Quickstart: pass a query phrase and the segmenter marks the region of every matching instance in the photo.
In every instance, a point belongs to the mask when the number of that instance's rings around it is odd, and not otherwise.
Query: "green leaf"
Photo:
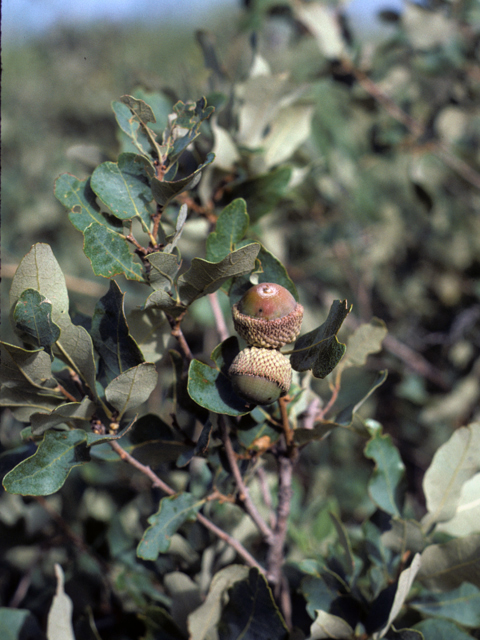
[[[424,477],[423,486],[428,512],[421,523],[426,531],[436,523],[448,521],[454,517],[459,503],[463,484],[480,471],[480,423],[473,423],[455,431],[449,440],[436,451],[433,460]]]
[[[186,311],[186,306],[182,304],[175,299],[166,291],[162,289],[158,289],[151,294],[147,299],[144,306],[144,310],[153,309],[158,309],[173,317],[177,317]]]
[[[214,153],[208,153],[205,162],[198,166],[194,172],[185,178],[175,181],[159,180],[153,177],[151,186],[154,199],[161,207],[165,208],[171,200],[183,192],[194,188],[199,183],[202,172],[205,168],[213,162],[214,158]]]
[[[141,126],[142,131],[149,143],[158,159],[161,160],[161,149],[157,143],[155,132],[150,129],[146,124],[150,122],[155,123],[156,121],[152,108],[144,101],[129,95],[125,95],[121,97],[121,101],[128,107]],[[136,142],[136,136],[132,139]],[[138,146],[143,150],[142,146],[138,145]]]
[[[180,267],[177,256],[173,254],[162,252],[158,252],[148,255],[147,259],[151,266],[149,277],[149,284],[156,290],[170,291],[174,286],[174,279]]]
[[[109,383],[115,378],[129,369],[143,363],[143,356],[138,346],[130,334],[124,313],[123,304],[124,296],[116,282],[111,280],[109,290],[97,303],[92,320],[91,335],[100,358],[99,373]]]
[[[50,431],[46,433],[35,454],[22,462],[18,465],[4,477],[3,486],[10,493],[25,495],[49,495],[54,493],[62,487],[71,470],[76,466],[82,465],[89,461],[90,457],[86,445],[87,432],[81,430],[73,430],[66,432],[58,432]]]
[[[286,166],[282,166],[271,171],[246,180],[231,189],[230,193],[231,199],[242,198],[246,201],[251,223],[255,223],[263,216],[273,210],[278,203],[286,194],[292,173],[291,167]]]
[[[392,606],[388,618],[388,620],[384,628],[373,636],[374,640],[378,640],[383,637],[399,614],[410,591],[416,576],[421,566],[421,558],[420,554],[416,554],[413,559],[411,564],[408,568],[403,570],[400,574],[398,581]]]
[[[122,223],[117,219],[100,212],[99,207],[96,201],[96,196],[91,187],[91,177],[81,180],[70,174],[63,174],[55,180],[55,189],[54,193],[56,197],[69,211],[69,219],[75,228],[83,233],[92,222],[96,222],[109,228],[113,231],[120,231],[122,228]]]
[[[342,301],[334,301],[329,312],[327,319],[320,327],[302,336],[296,341],[291,357],[292,368],[300,372],[306,371],[311,369],[314,376],[318,378],[324,378],[334,369],[344,355],[346,348],[345,344],[338,342],[337,334],[343,322],[350,311],[345,300]]]
[[[230,278],[249,273],[254,269],[255,263],[260,247],[259,243],[251,243],[231,253],[219,262],[214,263],[198,258],[193,258],[191,268],[178,279],[178,292],[181,303],[187,306],[200,297],[217,290]]]
[[[223,611],[218,628],[218,634],[219,640],[236,640],[242,637],[252,640],[286,640],[289,636],[288,630],[275,602],[270,588],[265,577],[255,568],[250,568],[247,579],[236,582],[229,592],[229,601]]]
[[[118,163],[108,162],[103,163],[96,168],[91,177],[91,187],[98,197],[110,210],[115,217],[122,220],[129,220],[135,217],[142,218],[147,225],[151,222],[149,205],[153,199],[148,172],[150,166],[144,157],[133,153],[122,153],[118,158]]]
[[[94,222],[87,227],[84,232],[84,251],[90,261],[95,275],[108,278],[112,278],[116,275],[123,274],[127,279],[140,281],[144,280],[142,273],[142,267],[139,263],[135,261],[135,256],[130,252],[129,245],[124,236],[100,224]]]
[[[163,498],[160,502],[159,510],[147,519],[150,525],[144,533],[137,549],[137,555],[144,560],[157,560],[159,553],[166,553],[170,547],[171,537],[187,520],[195,520],[197,513],[204,503],[204,500],[199,500],[189,493],[184,492],[173,496]]]
[[[368,486],[370,496],[377,506],[390,515],[400,517],[402,508],[404,488],[405,468],[398,451],[394,445],[390,436],[377,433],[367,444],[365,448],[365,456],[375,461],[376,465]]]
[[[247,578],[249,569],[241,565],[231,565],[222,569],[215,574],[210,585],[207,597],[204,603],[188,616],[188,626],[191,640],[212,640],[212,638],[218,638],[217,631],[217,625],[220,619],[226,596],[228,590],[236,583]]]
[[[105,395],[106,399],[119,413],[118,421],[120,420],[125,412],[134,410],[147,401],[154,389],[157,383],[158,377],[154,363],[142,363],[133,367],[122,373],[111,381],[105,389]]]
[[[80,402],[72,402],[63,404],[59,407],[47,414],[43,413],[34,413],[31,417],[32,435],[40,435],[50,429],[54,428],[61,424],[72,423],[77,427],[82,427],[84,422],[89,422],[97,406],[87,396]]]
[[[458,587],[464,582],[469,582],[480,588],[480,534],[475,534],[466,537],[453,539],[446,543],[429,545],[422,553],[422,565],[418,578],[430,589],[450,590]]]
[[[472,640],[473,636],[461,630],[457,625],[449,621],[430,619],[421,621],[414,626],[413,629],[419,631],[422,635],[424,640]]]
[[[118,124],[122,131],[135,143],[137,142],[137,133],[140,127],[140,123],[130,109],[125,103],[118,101],[113,101],[111,104],[113,110]]]
[[[11,388],[4,384],[0,390],[0,406],[7,407],[12,411],[16,419],[22,422],[29,422],[31,415],[36,412],[49,412],[65,401],[63,394],[56,394],[47,390],[43,392],[29,385],[25,387],[17,387]]]
[[[464,583],[457,589],[443,593],[424,591],[412,601],[410,601],[409,605],[426,616],[438,617],[456,622],[464,626],[476,628],[480,628],[480,590],[472,584]]]
[[[20,347],[6,343],[0,341],[0,356],[1,360],[0,377],[0,383],[7,382],[10,387],[17,385],[22,386],[26,384],[41,390],[54,389],[58,384],[51,374],[51,359],[47,353],[42,349],[34,350],[26,350]]]
[[[218,262],[235,250],[236,244],[242,240],[248,230],[249,222],[249,217],[246,208],[246,202],[242,199],[236,199],[223,209],[218,217],[214,231],[209,234],[206,243],[206,260],[213,262]]]
[[[64,575],[60,565],[55,563],[55,572],[57,580],[57,586],[55,595],[50,609],[48,614],[47,627],[47,636],[48,640],[75,640],[72,623],[73,604],[70,598],[65,594],[64,587]]]
[[[321,640],[329,638],[338,638],[344,640],[349,640],[350,638],[354,639],[354,631],[344,619],[324,611],[316,611],[316,618],[311,627],[309,640]]]
[[[52,320],[52,306],[48,299],[43,296],[37,291],[33,289],[26,289],[19,297],[13,311],[13,320],[15,324],[15,329],[22,337],[25,342],[31,342],[36,346],[44,348],[47,353],[51,354],[51,347],[58,339],[60,335],[60,328]]]
[[[228,377],[228,369],[239,350],[237,337],[232,337],[223,342],[213,352],[211,356],[216,365],[215,369],[197,360],[192,360],[189,367],[188,378],[188,392],[191,398],[199,405],[216,413],[237,416],[248,413],[252,408],[236,395]]]
[[[54,348],[55,355],[72,368],[87,385],[94,396],[97,397],[96,386],[96,367],[94,357],[92,339],[84,327],[75,325],[68,318],[61,327],[61,335]]]
[[[373,318],[370,322],[359,326],[349,338],[347,342],[347,346],[346,355],[341,364],[343,369],[350,366],[364,366],[369,355],[381,351],[383,340],[387,334],[387,330],[384,322],[377,318]]]
[[[183,204],[180,209],[179,213],[177,217],[175,228],[175,233],[171,236],[168,237],[168,245],[167,243],[163,250],[166,253],[171,253],[176,247],[179,241],[185,225],[187,218],[188,212],[188,208],[186,204]]]
[[[29,253],[22,259],[13,279],[10,291],[10,306],[14,308],[20,296],[25,289],[33,288],[52,303],[52,321],[60,327],[61,333],[53,352],[71,367],[89,387],[92,393],[96,396],[95,383],[95,374],[96,368],[94,358],[92,341],[86,330],[82,327],[73,325],[68,312],[69,308],[69,298],[64,276],[58,264],[49,245],[39,243],[33,246]]]
[[[62,319],[68,318],[69,301],[65,278],[57,262],[49,245],[40,243],[34,245],[21,261],[15,273],[10,290],[10,308],[14,308],[24,290],[33,289],[49,300],[52,307],[52,320],[62,328]]]

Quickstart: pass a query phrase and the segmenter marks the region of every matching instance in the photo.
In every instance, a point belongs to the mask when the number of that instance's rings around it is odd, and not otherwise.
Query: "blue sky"
[[[147,22],[152,20],[165,21],[179,20],[183,22],[187,21],[194,27],[205,24],[206,17],[213,8],[239,8],[239,0],[63,0],[2,0],[2,26],[3,36],[7,38],[13,35],[24,37],[30,34],[41,34],[57,23],[72,24],[83,24],[104,19],[112,20],[116,22],[141,17]],[[401,8],[404,0],[351,0],[347,8],[355,22],[371,22],[376,12],[381,8]]]
[[[2,0],[2,29],[4,36],[9,36],[13,31],[19,35],[26,35],[30,33],[42,33],[57,23],[78,24],[105,19],[120,22],[124,20],[140,17],[146,21],[157,20],[170,21],[174,20],[187,21],[195,25],[202,22],[202,18],[211,10],[217,7],[238,7],[238,0],[74,0]]]

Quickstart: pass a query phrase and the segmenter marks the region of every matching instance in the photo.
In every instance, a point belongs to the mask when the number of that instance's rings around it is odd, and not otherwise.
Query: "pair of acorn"
[[[278,349],[292,342],[298,337],[303,317],[303,306],[297,302],[291,293],[282,286],[274,283],[262,283],[250,288],[238,303],[233,305],[232,312],[235,330],[249,345],[234,358],[228,372],[235,392],[249,404],[264,405],[272,403],[288,393],[291,383],[292,373],[291,360]]]

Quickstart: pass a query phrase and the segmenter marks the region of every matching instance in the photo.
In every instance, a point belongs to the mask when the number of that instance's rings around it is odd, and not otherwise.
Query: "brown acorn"
[[[282,286],[275,283],[260,283],[247,291],[239,302],[232,307],[232,312],[235,329],[239,334],[249,345],[273,349],[277,349],[293,341],[298,337],[303,317],[303,306],[297,302],[291,293]]]
[[[290,360],[279,351],[269,349],[253,347],[247,347],[238,354],[230,366],[229,375],[235,392],[250,404],[261,405],[271,404],[287,393],[290,387],[292,375]]]

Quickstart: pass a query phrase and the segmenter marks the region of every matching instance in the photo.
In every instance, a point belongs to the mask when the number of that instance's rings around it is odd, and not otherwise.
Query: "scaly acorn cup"
[[[271,349],[252,347],[247,347],[236,356],[231,365],[228,372],[235,392],[250,404],[261,405],[271,404],[287,393],[290,387],[292,375],[290,360],[279,351]]]
[[[282,286],[274,283],[261,283],[250,288],[238,303],[233,305],[232,312],[235,330],[249,345],[273,349],[277,349],[294,341],[299,335],[304,311],[303,306],[297,302],[291,293]]]

